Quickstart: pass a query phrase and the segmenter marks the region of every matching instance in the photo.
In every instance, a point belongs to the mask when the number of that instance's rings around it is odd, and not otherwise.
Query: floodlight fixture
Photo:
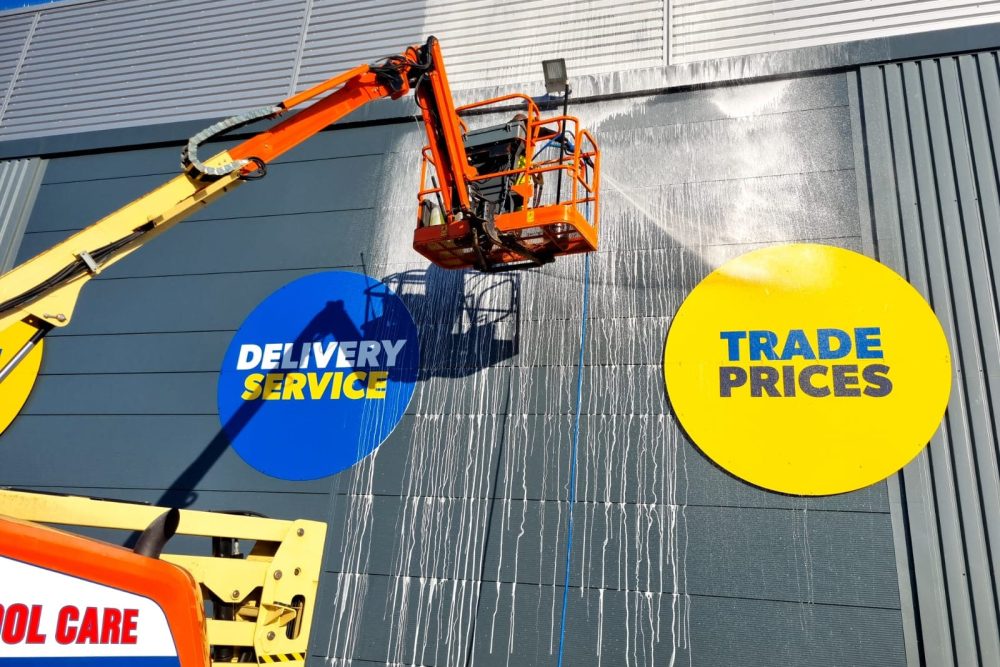
[[[558,93],[565,94],[569,91],[568,79],[565,61],[562,57],[557,59],[543,60],[542,65],[547,94],[554,94]]]

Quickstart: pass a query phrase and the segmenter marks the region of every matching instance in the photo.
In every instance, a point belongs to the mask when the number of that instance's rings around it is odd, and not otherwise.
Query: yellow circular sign
[[[829,246],[798,244],[760,249],[727,262],[704,279],[690,294],[676,314],[667,337],[664,366],[668,394],[676,416],[696,445],[722,468],[751,483],[775,491],[799,495],[827,495],[859,489],[883,479],[902,468],[927,444],[942,418],[951,388],[951,365],[947,340],[932,310],[917,291],[889,268],[860,254]]]
[[[0,381],[0,434],[4,431],[20,411],[31,391],[39,371],[42,355],[43,341],[39,341],[36,345],[14,369],[7,377]],[[5,330],[0,331],[0,368],[4,367],[7,363],[38,330],[22,322],[18,322]]]

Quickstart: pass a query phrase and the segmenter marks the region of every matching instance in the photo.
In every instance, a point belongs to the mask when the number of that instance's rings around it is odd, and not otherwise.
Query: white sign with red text
[[[94,658],[128,658],[122,664],[152,666],[178,665],[176,648],[164,613],[155,602],[147,598],[0,556],[0,661],[12,665],[56,664],[61,665],[85,664]]]

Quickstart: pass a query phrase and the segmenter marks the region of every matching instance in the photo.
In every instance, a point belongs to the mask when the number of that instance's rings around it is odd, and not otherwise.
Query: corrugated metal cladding
[[[19,246],[45,172],[46,161],[38,158],[0,162],[0,273],[13,267]]]
[[[864,209],[871,218],[878,259],[898,270],[928,298],[943,324],[952,349],[955,374],[947,418],[928,449],[891,484],[900,573],[904,610],[908,626],[910,658],[932,665],[1000,665],[997,571],[1000,567],[1000,501],[997,419],[1000,408],[1000,340],[998,326],[1000,262],[1000,204],[997,157],[1000,145],[995,126],[1000,116],[1000,75],[996,51],[979,54],[861,68],[857,99],[867,180],[859,176]]]
[[[615,74],[608,93],[635,92],[650,84],[628,74],[674,64],[1000,21],[1000,0],[778,0],[763,3],[756,0],[554,0],[417,0],[389,2],[374,0],[254,0],[237,4],[194,0],[84,0],[10,13],[0,19],[0,139],[12,139],[224,116],[276,100],[359,63],[370,62],[434,34],[443,40],[453,87],[486,93],[514,85],[541,92],[540,60],[563,56],[575,77]]]
[[[613,0],[518,0],[500,3],[493,0],[423,0],[416,2],[390,3],[369,0],[347,3],[337,0],[313,0],[307,44],[303,53],[301,83],[313,83],[333,73],[397,50],[403,44],[420,42],[433,33],[445,44],[450,83],[456,88],[475,88],[487,79],[492,85],[542,81],[540,62],[546,58],[565,57],[568,67],[576,76],[664,65],[665,0],[640,0],[624,3]]]
[[[39,9],[33,33],[25,47],[24,61],[0,119],[0,138],[64,133],[217,116],[286,95],[304,18],[303,4],[274,0],[239,3],[206,3],[199,0],[109,0]]]
[[[1000,19],[1000,0],[976,2],[965,0],[776,0],[765,2],[758,0],[670,0],[670,62],[674,64],[813,46],[990,23]]]
[[[664,0],[639,0],[624,7],[613,0],[515,0],[501,4],[486,0],[423,0],[416,2],[317,0],[259,0],[235,4],[192,0],[105,0],[41,8],[34,12],[14,14],[0,22],[0,73],[0,140],[222,116],[274,101],[344,70],[392,54],[435,33],[444,43],[453,87],[474,88],[486,77],[493,86],[541,81],[541,59],[564,56],[576,76],[659,66],[664,62],[665,12]]]

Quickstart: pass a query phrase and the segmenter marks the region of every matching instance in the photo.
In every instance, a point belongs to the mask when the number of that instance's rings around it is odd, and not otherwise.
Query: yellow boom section
[[[79,264],[82,259],[86,267],[83,272],[19,306],[0,314],[0,331],[7,329],[16,321],[26,320],[38,327],[52,326],[61,327],[70,323],[81,288],[92,276],[126,256],[142,245],[243,182],[238,170],[210,182],[202,182],[185,174],[178,176],[7,273],[0,282],[0,304],[16,298],[27,290],[45,283],[72,264]],[[215,164],[232,162],[227,151],[213,157],[208,163]]]

